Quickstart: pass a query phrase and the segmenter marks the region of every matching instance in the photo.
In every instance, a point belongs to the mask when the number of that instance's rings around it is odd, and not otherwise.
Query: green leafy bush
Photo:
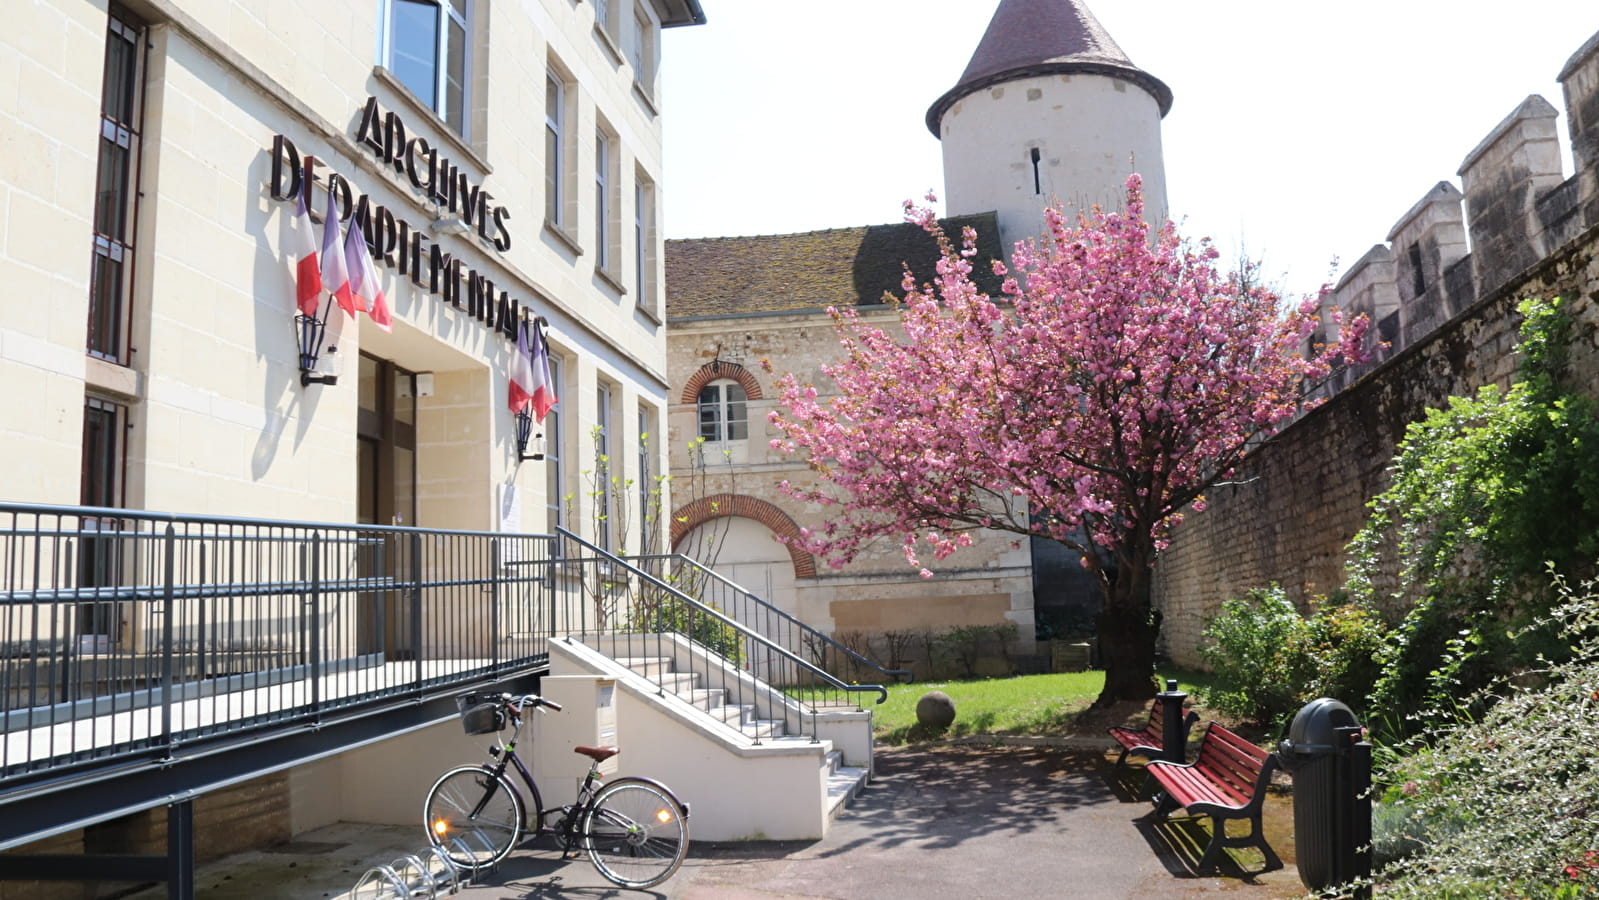
[[[1203,693],[1203,702],[1226,713],[1264,723],[1274,722],[1295,709],[1314,676],[1314,661],[1301,650],[1309,643],[1310,627],[1281,588],[1274,584],[1268,588],[1252,590],[1243,597],[1225,600],[1218,615],[1207,622],[1204,634],[1208,641],[1199,651],[1215,675],[1214,684]]]
[[[1567,647],[1566,661],[1539,668],[1532,686],[1518,688],[1505,682],[1481,698],[1479,716],[1431,727],[1409,745],[1410,755],[1389,755],[1377,777],[1384,790],[1374,820],[1374,847],[1393,859],[1377,873],[1378,896],[1388,898],[1526,898],[1530,900],[1568,900],[1599,897],[1599,729],[1599,598],[1594,581],[1573,592],[1556,578],[1558,600],[1551,617]]]
[[[1372,704],[1376,718],[1412,729],[1416,710],[1450,705],[1457,698],[1561,650],[1550,628],[1532,626],[1547,611],[1552,597],[1542,573],[1548,560],[1561,572],[1586,578],[1599,547],[1599,423],[1592,402],[1563,384],[1572,323],[1559,301],[1523,301],[1518,380],[1507,390],[1487,385],[1474,397],[1457,397],[1409,427],[1390,471],[1391,487],[1372,501],[1372,517],[1350,545],[1351,568],[1346,590],[1363,605],[1403,611],[1382,654],[1383,672],[1374,685]]]
[[[1356,603],[1324,604],[1312,616],[1304,617],[1279,586],[1273,585],[1224,602],[1219,615],[1209,621],[1203,635],[1209,640],[1200,652],[1215,674],[1215,682],[1204,694],[1205,703],[1227,713],[1269,725],[1285,720],[1307,702],[1321,696],[1334,697],[1359,710],[1380,672],[1379,657],[1386,627],[1377,613]]]

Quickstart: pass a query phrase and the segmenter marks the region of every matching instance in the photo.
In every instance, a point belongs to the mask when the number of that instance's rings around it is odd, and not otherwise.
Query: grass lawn
[[[889,696],[883,704],[870,707],[874,714],[874,735],[879,742],[892,745],[980,734],[1059,736],[1082,734],[1102,735],[1105,725],[1121,723],[1126,717],[1143,715],[1148,705],[1120,704],[1113,710],[1089,712],[1087,708],[1103,688],[1104,674],[1101,670],[1076,673],[1060,673],[960,681],[922,682],[887,686]],[[915,707],[922,695],[937,690],[947,694],[956,706],[956,722],[944,732],[933,732],[916,721]],[[1196,688],[1208,682],[1205,673],[1163,672],[1160,678],[1177,677],[1180,689],[1192,695]]]

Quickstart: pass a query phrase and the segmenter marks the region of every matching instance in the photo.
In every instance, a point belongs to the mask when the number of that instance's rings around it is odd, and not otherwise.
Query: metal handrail
[[[683,554],[653,554],[628,557],[630,559],[644,561],[667,561],[692,567],[701,574],[721,583],[761,608],[764,614],[776,616],[812,638],[848,656],[863,666],[871,668],[887,676],[909,680],[915,675],[911,670],[887,668],[878,662],[844,645],[825,633],[792,615],[712,569]]]
[[[614,555],[561,527],[557,527],[557,536],[571,541],[593,553],[596,558],[620,567],[626,572],[649,582],[653,587],[667,592],[673,597],[757,643],[764,649],[779,656],[827,682],[836,689],[851,693],[865,693],[876,692],[879,696],[878,705],[887,700],[887,689],[880,685],[862,685],[846,683],[824,669],[793,653],[759,632],[674,587],[650,573],[634,565],[625,558]]]

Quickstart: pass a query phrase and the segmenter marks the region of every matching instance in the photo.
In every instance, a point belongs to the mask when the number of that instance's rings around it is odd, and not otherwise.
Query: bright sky
[[[1176,100],[1162,127],[1170,206],[1185,235],[1213,237],[1226,260],[1243,250],[1263,262],[1267,276],[1293,293],[1314,292],[1334,259],[1352,265],[1437,181],[1452,180],[1466,154],[1529,94],[1540,94],[1562,113],[1558,124],[1567,175],[1571,174],[1563,98],[1555,78],[1570,56],[1599,29],[1599,4],[1591,0],[1517,0],[1513,3],[1437,0],[1349,0],[1336,4],[1281,0],[1087,0],[1090,9],[1134,63],[1169,84]],[[782,233],[900,221],[901,201],[943,188],[940,146],[922,121],[931,102],[956,83],[987,25],[998,0],[856,0],[797,4],[775,0],[701,0],[709,25],[667,30],[664,47],[666,236],[670,238]]]

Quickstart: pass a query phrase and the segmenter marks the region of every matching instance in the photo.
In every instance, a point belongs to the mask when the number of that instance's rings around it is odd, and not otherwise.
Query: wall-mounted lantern
[[[516,442],[519,461],[534,460],[542,460],[546,457],[542,449],[544,435],[540,433],[534,434],[533,429],[534,424],[532,412],[527,406],[516,414],[517,423],[516,428]],[[535,449],[529,454],[528,449],[531,443]]]
[[[335,385],[339,376],[340,362],[335,347],[329,347],[322,353],[322,343],[326,330],[325,321],[317,317],[301,313],[295,316],[299,339],[300,368],[302,387],[314,384]]]

